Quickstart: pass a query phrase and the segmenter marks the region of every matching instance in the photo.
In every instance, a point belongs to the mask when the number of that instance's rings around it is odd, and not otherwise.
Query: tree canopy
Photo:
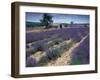
[[[44,12],[43,17],[40,21],[40,22],[47,27],[44,28],[50,28],[52,23],[53,23],[52,16],[49,14],[45,13]]]

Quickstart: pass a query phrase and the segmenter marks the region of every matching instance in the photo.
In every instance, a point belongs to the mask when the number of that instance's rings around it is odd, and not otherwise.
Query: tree
[[[45,13],[44,12],[43,17],[40,21],[40,22],[47,27],[45,27],[46,29],[50,28],[52,23],[53,23],[52,16],[49,14]]]
[[[75,23],[72,21],[69,23],[72,25]]]

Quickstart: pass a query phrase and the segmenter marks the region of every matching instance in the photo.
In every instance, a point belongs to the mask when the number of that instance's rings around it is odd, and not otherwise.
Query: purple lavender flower
[[[72,53],[72,57],[71,64],[89,64],[89,36],[87,36],[86,39],[84,39],[82,43],[76,48],[74,49]]]
[[[47,31],[40,32],[36,32],[32,33],[34,32],[26,33],[26,42],[28,43],[29,42],[33,42],[46,39],[51,38],[52,38],[53,35],[57,35],[57,37],[59,37],[65,40],[67,40],[71,38],[79,41],[80,40],[81,40],[82,35],[83,37],[87,35],[89,32],[89,27],[73,27],[71,28],[72,27],[69,28],[59,29]],[[80,34],[80,35],[79,36],[79,34]]]
[[[38,64],[37,63],[36,59],[31,56],[29,56],[26,60],[26,67],[34,67]]]

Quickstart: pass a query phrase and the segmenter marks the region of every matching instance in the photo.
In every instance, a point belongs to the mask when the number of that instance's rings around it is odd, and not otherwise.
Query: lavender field
[[[89,64],[89,28],[89,15],[85,15],[69,14],[65,14],[47,13],[38,13],[26,12],[26,57],[25,61],[26,63],[26,67],[49,66],[54,66],[71,65],[76,65]]]
[[[49,31],[35,32],[26,33],[26,66],[32,67],[37,66],[44,66],[49,64],[53,65],[53,61],[54,62],[58,60],[56,59],[63,58],[62,55],[65,55],[66,57],[66,54],[70,48],[71,48],[78,43],[80,44],[75,48],[74,48],[68,57],[70,57],[69,63],[68,61],[63,61],[62,62],[62,63],[57,64],[59,65],[63,64],[63,62],[65,63],[65,65],[72,64],[88,64],[89,62],[89,27],[82,27],[84,28],[80,27],[67,27],[69,28],[57,29],[51,30]],[[86,39],[83,38],[87,37],[86,38]],[[65,59],[67,60],[67,58]]]

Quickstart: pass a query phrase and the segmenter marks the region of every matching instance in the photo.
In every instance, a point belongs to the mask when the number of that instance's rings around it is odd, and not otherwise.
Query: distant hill
[[[39,22],[26,22],[26,27],[36,27],[45,26],[41,23]]]
[[[26,22],[26,27],[40,27],[44,26],[42,23],[38,22]],[[59,25],[60,24],[67,25],[67,23],[53,23],[53,26]]]

